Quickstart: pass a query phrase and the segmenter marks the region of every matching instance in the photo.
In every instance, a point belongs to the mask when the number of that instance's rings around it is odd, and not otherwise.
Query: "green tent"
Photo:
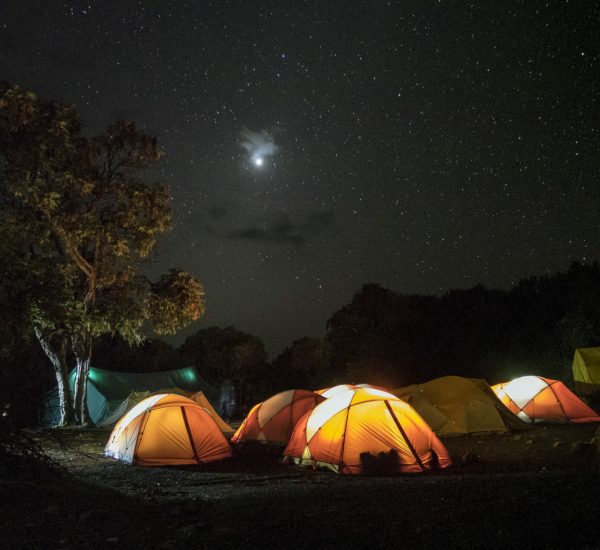
[[[120,372],[91,368],[87,384],[87,403],[91,421],[98,426],[117,409],[132,392],[154,392],[169,388],[177,388],[191,392],[201,391],[212,398],[216,397],[215,392],[199,374],[193,366],[175,370],[147,373],[140,373]],[[55,387],[46,396],[42,414],[42,425],[47,426],[56,425],[60,417],[58,391]],[[76,373],[74,369],[69,376],[69,385],[73,391]]]
[[[572,366],[573,377],[575,385],[575,390],[579,395],[585,395],[600,391],[600,347],[591,347],[587,348],[576,348]]]

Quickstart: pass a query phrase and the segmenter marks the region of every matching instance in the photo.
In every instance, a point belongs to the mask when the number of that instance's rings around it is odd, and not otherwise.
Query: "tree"
[[[326,342],[320,339],[305,337],[293,342],[291,346],[285,349],[273,362],[274,372],[278,382],[278,389],[282,391],[291,388],[295,388],[315,390],[331,382],[331,360],[329,347]]]
[[[153,284],[140,273],[141,261],[150,255],[159,236],[169,230],[171,214],[168,189],[164,185],[147,182],[149,170],[162,156],[155,139],[141,131],[131,122],[117,121],[99,136],[83,137],[80,117],[72,106],[40,100],[33,93],[0,84],[0,155],[3,174],[1,222],[20,228],[18,244],[21,256],[43,281],[45,292],[29,295],[29,318],[39,342],[54,368],[58,384],[64,423],[71,420],[67,360],[73,358],[77,371],[73,401],[75,422],[88,423],[85,390],[92,358],[93,339],[104,333],[119,334],[129,342],[140,342],[144,337],[141,326],[149,318],[157,334],[171,333],[204,314],[204,294],[202,284],[184,271],[172,270]],[[30,270],[27,279],[31,282],[35,277]]]
[[[258,401],[271,389],[267,353],[261,340],[257,337],[237,330],[233,326],[223,328],[215,327],[203,329],[188,337],[179,349],[184,363],[196,366],[207,381],[216,387],[221,386],[227,381],[233,382],[237,405],[243,409]]]

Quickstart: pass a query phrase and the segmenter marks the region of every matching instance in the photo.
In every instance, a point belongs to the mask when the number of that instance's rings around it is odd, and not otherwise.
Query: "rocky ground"
[[[132,467],[101,457],[109,432],[100,430],[57,430],[32,434],[60,469],[34,472],[16,462],[10,474],[0,479],[0,520],[3,548],[275,548],[471,548],[549,548],[600,549],[600,428],[595,424],[538,426],[517,434],[455,437],[443,439],[456,465],[444,471],[430,474],[367,477],[339,476],[326,471],[313,471],[279,463],[277,451],[264,447],[222,462],[199,467],[159,468]]]

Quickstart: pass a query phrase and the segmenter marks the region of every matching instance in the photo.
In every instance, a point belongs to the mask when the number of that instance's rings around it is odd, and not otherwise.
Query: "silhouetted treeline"
[[[600,268],[598,264],[573,263],[566,272],[525,279],[509,291],[490,290],[480,286],[465,290],[452,290],[441,296],[404,295],[376,284],[367,284],[357,291],[350,302],[332,315],[328,321],[321,339],[303,338],[294,342],[270,362],[261,339],[231,327],[203,329],[188,337],[178,349],[164,342],[151,340],[133,349],[121,339],[105,337],[95,342],[93,367],[116,370],[148,372],[195,365],[209,383],[217,387],[229,380],[234,385],[239,414],[245,414],[251,405],[278,391],[294,387],[315,389],[343,382],[364,382],[393,387],[417,383],[448,374],[484,378],[491,383],[507,380],[521,374],[537,374],[560,379],[570,385],[571,363],[575,347],[600,345]],[[23,403],[40,401],[40,396],[54,384],[51,371],[34,340],[28,335],[20,336],[14,332],[1,338],[0,401],[6,404],[10,396],[25,395],[21,405],[11,396],[13,406],[27,408]],[[29,410],[23,417],[31,420],[35,415]]]
[[[343,370],[356,363],[365,365],[364,375],[380,376],[381,381],[395,386],[424,381],[447,374],[485,378],[492,383],[528,373],[544,375],[569,382],[574,348],[600,344],[600,269],[597,263],[590,265],[575,263],[565,273],[525,279],[509,291],[488,290],[480,286],[467,290],[452,290],[442,296],[407,296],[385,289],[378,285],[365,285],[354,296],[351,302],[333,315],[327,324],[327,338],[332,350],[332,370]]]

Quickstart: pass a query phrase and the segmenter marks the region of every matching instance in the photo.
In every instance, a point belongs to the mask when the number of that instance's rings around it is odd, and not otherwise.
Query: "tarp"
[[[389,393],[369,388],[340,392],[324,401],[303,416],[297,423],[289,443],[284,452],[285,458],[302,466],[327,468],[341,474],[359,474],[382,470],[386,473],[416,473],[449,466],[451,461],[448,451],[428,425],[410,405]]]
[[[188,398],[174,394],[159,394],[148,397],[133,408],[119,421],[112,432],[104,452],[105,456],[132,464],[146,466],[200,464],[231,457],[231,449],[227,441],[207,410]]]
[[[145,391],[138,392],[133,390],[130,395],[107,416],[96,423],[98,427],[112,427],[130,410],[136,405],[151,395],[151,392]]]
[[[179,388],[185,391],[194,393],[200,391],[214,398],[215,392],[199,374],[193,366],[174,370],[148,373],[138,373],[120,372],[91,368],[87,384],[87,405],[92,422],[97,425],[113,413],[132,392],[148,391],[153,393],[164,388]],[[49,426],[57,424],[60,418],[58,391],[55,387],[46,396],[41,421],[42,425]],[[73,392],[75,384],[76,371],[74,369],[69,376],[69,384]]]
[[[574,357],[572,367],[573,377],[575,385],[575,392],[583,395],[587,395],[596,392],[600,392],[600,347],[589,347],[587,348],[577,348],[574,353]]]
[[[472,433],[504,433],[514,429],[527,429],[529,425],[516,417],[499,399],[485,380],[465,378],[456,376],[445,376],[427,382],[393,390],[393,394],[407,402],[416,410],[438,435],[456,435]]]

